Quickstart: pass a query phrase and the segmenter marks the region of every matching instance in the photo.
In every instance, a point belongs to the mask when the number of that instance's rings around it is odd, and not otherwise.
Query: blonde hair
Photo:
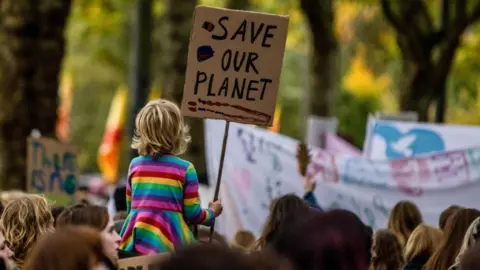
[[[13,199],[7,204],[0,220],[0,228],[3,233],[7,245],[14,253],[14,260],[19,266],[23,266],[23,262],[34,245],[41,235],[53,229],[53,218],[47,200],[42,196],[31,194],[26,194],[26,195]]]
[[[420,255],[428,255],[429,258],[441,243],[443,234],[441,230],[425,224],[420,224],[412,233],[409,238],[406,244],[405,249],[405,260],[409,261]]]
[[[0,192],[0,200],[4,205],[8,204],[9,201],[22,196],[26,195],[27,193],[24,192],[19,190],[10,190],[8,191]]]
[[[188,144],[191,140],[188,131],[188,127],[185,125],[183,117],[177,105],[165,99],[157,99],[147,103],[136,116],[135,127],[135,133],[131,147],[137,150],[140,155],[148,155],[155,157],[167,154],[176,155],[180,155],[185,152]]]
[[[422,216],[417,206],[413,202],[407,201],[400,201],[395,205],[391,211],[388,222],[388,229],[394,233],[399,239],[401,245],[404,247],[410,235],[417,226],[423,222]]]

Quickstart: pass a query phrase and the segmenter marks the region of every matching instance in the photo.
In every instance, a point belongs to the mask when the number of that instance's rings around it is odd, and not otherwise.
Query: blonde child
[[[130,164],[127,185],[127,210],[128,214],[121,232],[122,239],[120,249],[144,255],[174,251],[180,247],[196,242],[188,224],[200,224],[209,226],[222,211],[222,206],[219,201],[211,202],[208,209],[201,209],[198,191],[198,181],[196,172],[193,164],[178,157],[185,151],[191,139],[189,135],[179,108],[172,102],[161,99],[151,101],[138,113],[135,123],[136,128],[132,148],[138,150],[139,156],[133,159]]]

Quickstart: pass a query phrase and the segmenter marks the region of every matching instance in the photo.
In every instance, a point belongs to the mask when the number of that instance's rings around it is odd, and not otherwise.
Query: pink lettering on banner
[[[390,161],[391,174],[392,178],[396,183],[400,191],[412,196],[419,196],[423,195],[423,189],[419,187],[412,187],[426,181],[431,177],[431,173],[428,167],[428,163],[423,159],[400,159]]]
[[[312,178],[320,175],[323,181],[329,183],[338,183],[340,179],[338,168],[336,164],[336,161],[334,156],[322,151],[318,150],[312,155],[312,159],[307,169],[306,178]]]
[[[430,157],[429,167],[433,169],[434,177],[436,182],[441,183],[447,180],[453,185],[456,181],[459,184],[463,182],[467,182],[471,181],[469,170],[469,165],[465,151],[454,151],[452,152],[448,152],[436,154]]]

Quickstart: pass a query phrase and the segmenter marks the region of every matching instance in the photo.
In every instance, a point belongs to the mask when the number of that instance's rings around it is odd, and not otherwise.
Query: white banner
[[[480,147],[480,127],[468,126],[444,125],[424,123],[416,123],[408,122],[379,120],[371,117],[368,122],[367,132],[364,147],[364,156],[368,158],[381,160],[386,159],[394,159],[412,157],[435,153],[469,148]]]
[[[426,222],[437,225],[439,213],[452,204],[480,208],[480,202],[477,198],[480,193],[480,148],[432,155],[428,157],[387,161],[373,161],[361,157],[343,156],[333,156],[317,149],[313,150],[313,159],[308,171],[308,175],[317,179],[316,197],[323,209],[338,208],[347,209],[355,213],[367,224],[375,229],[385,227],[389,211],[394,204],[401,200],[411,200],[419,206]],[[289,193],[304,195],[301,177],[297,171],[296,149],[297,141],[281,135],[245,125],[231,123],[226,153],[220,197],[224,205],[224,210],[216,225],[216,229],[230,240],[237,229],[251,230],[258,236],[268,214],[270,203],[274,198]],[[216,179],[225,122],[216,120],[205,120],[206,147],[208,170],[210,179]]]
[[[325,141],[324,134],[327,133],[336,134],[337,131],[338,121],[335,117],[321,117],[310,115],[307,120],[307,128],[306,135],[305,139],[307,144],[317,147],[325,147]]]

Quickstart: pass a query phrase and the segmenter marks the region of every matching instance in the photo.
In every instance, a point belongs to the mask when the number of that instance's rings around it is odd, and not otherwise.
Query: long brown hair
[[[302,199],[295,195],[291,194],[287,194],[279,198],[272,203],[269,214],[260,236],[255,245],[255,249],[262,249],[269,243],[273,240],[279,230],[279,228],[289,222],[293,222],[293,217],[300,214],[304,211],[308,211],[309,207]]]
[[[38,241],[27,259],[23,270],[62,270],[66,269],[73,270],[84,270],[91,269],[96,265],[104,260],[105,256],[103,252],[100,233],[94,229],[89,227],[79,227],[71,226],[58,229],[53,233],[47,234]]]
[[[417,206],[413,202],[407,201],[399,201],[393,208],[390,213],[388,224],[388,229],[396,235],[399,239],[402,248],[406,243],[410,235],[417,226],[423,222],[422,216]]]
[[[430,257],[440,245],[443,236],[441,230],[425,224],[421,224],[413,231],[409,238],[405,247],[405,259],[408,261],[414,260],[413,259],[418,256],[426,256]]]
[[[444,230],[448,219],[459,210],[463,208],[457,205],[451,205],[443,211],[442,212],[439,217],[439,228],[442,230]]]
[[[17,265],[22,266],[30,251],[41,235],[53,229],[53,219],[48,202],[44,197],[32,194],[26,194],[9,201],[0,219],[0,228],[4,235],[6,244],[14,253],[14,260]]]
[[[71,225],[83,225],[92,227],[100,231],[104,230],[108,224],[109,220],[109,216],[107,208],[102,206],[92,205],[79,204],[70,207],[66,209],[61,213],[56,222],[56,226],[59,228]]]
[[[447,270],[452,265],[453,265],[463,242],[464,236],[473,221],[480,216],[480,211],[473,209],[461,209],[448,219],[444,232],[443,240],[440,246],[430,258],[424,268],[426,270]]]
[[[400,270],[404,266],[405,262],[402,247],[396,235],[388,230],[380,230],[374,233],[374,239],[372,248],[373,252],[372,251],[373,255],[370,269],[373,270],[385,269],[392,270]]]

